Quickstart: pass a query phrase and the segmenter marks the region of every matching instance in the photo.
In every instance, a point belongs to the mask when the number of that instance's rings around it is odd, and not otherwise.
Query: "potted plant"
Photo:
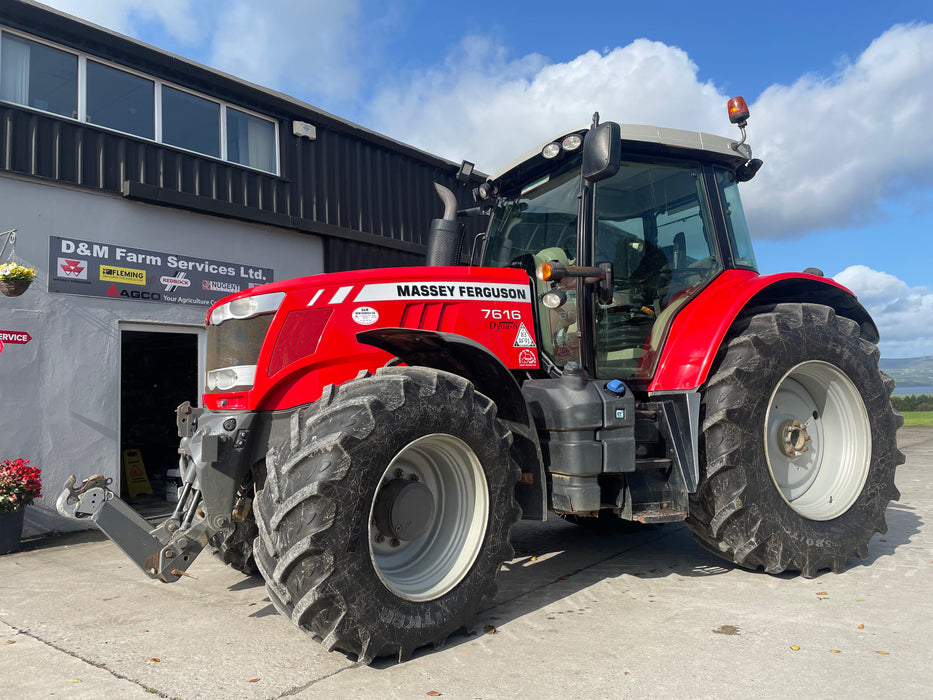
[[[0,464],[0,555],[18,551],[20,547],[25,509],[36,498],[41,497],[41,469],[34,467],[29,467],[29,459],[16,459],[14,460],[3,460]]]
[[[0,293],[12,297],[18,296],[24,293],[35,278],[36,274],[36,270],[11,261],[7,263],[0,265]]]

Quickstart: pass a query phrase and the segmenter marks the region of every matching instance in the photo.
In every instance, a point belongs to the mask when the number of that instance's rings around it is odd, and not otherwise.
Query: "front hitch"
[[[177,581],[215,534],[233,532],[237,491],[256,458],[253,453],[267,443],[257,413],[217,413],[193,407],[186,401],[175,410],[179,438],[179,467],[183,480],[183,487],[172,515],[155,529],[109,488],[113,480],[97,474],[77,485],[75,476],[70,477],[57,501],[57,510],[66,517],[93,522],[131,559],[149,576],[167,582]]]
[[[57,511],[68,518],[93,521],[121,550],[149,576],[168,583],[178,580],[205,546],[207,539],[202,520],[182,531],[179,520],[175,515],[155,529],[128,505],[109,489],[112,479],[97,474],[86,479],[75,488],[76,478],[72,474],[56,502]]]

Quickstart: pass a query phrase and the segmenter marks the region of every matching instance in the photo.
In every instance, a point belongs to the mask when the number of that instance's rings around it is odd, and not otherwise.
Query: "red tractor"
[[[884,508],[899,495],[894,485],[900,417],[890,407],[893,382],[878,370],[877,327],[852,293],[816,271],[759,276],[737,188],[762,166],[744,142],[747,111],[739,98],[730,102],[730,117],[741,129],[741,142],[705,134],[608,122],[566,133],[479,186],[474,193],[491,222],[468,266],[463,266],[455,197],[439,187],[446,215],[434,223],[425,267],[323,274],[261,286],[227,297],[209,310],[203,407],[184,404],[177,410],[183,485],[174,514],[155,530],[110,491],[108,478],[70,479],[57,504],[66,516],[91,519],[150,576],[174,582],[208,544],[240,571],[262,573],[273,605],[328,646],[367,661],[389,653],[403,659],[422,644],[441,645],[452,632],[473,626],[477,609],[511,552],[509,529],[518,518],[543,520],[552,512],[579,523],[684,521],[705,548],[740,566],[767,572],[841,570],[853,555],[865,559],[872,534],[885,531]]]

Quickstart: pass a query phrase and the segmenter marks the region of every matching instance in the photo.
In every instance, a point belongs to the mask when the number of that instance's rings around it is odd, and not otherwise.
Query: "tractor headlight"
[[[229,391],[237,387],[247,388],[253,385],[255,381],[256,369],[256,365],[239,365],[241,366],[226,367],[208,371],[206,378],[207,389],[210,391]]]
[[[219,325],[225,321],[232,319],[247,319],[261,314],[275,312],[281,304],[285,297],[285,292],[271,293],[242,297],[218,306],[211,313],[209,322],[213,325]]]

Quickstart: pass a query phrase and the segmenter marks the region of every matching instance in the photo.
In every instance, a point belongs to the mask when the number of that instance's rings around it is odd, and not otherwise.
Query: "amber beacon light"
[[[731,99],[728,103],[728,111],[730,122],[739,126],[744,127],[750,115],[747,105],[743,97],[739,96]]]

